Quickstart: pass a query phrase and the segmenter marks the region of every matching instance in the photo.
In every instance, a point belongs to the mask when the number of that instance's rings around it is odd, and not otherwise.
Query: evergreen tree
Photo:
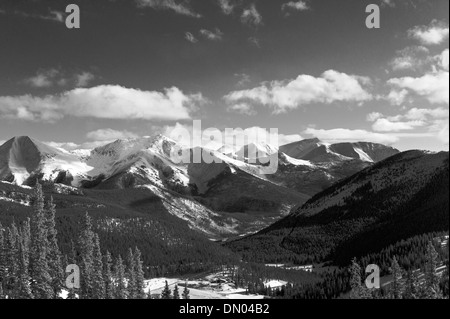
[[[178,285],[175,285],[173,295],[173,299],[180,299],[179,288],[178,290]]]
[[[77,256],[74,242],[72,240],[71,242],[71,251],[69,260],[71,265],[72,264],[77,264]],[[77,299],[76,292],[74,288],[70,288],[72,289],[69,289],[67,299]],[[66,268],[69,264],[69,263],[66,263]]]
[[[6,253],[7,275],[8,280],[6,287],[6,293],[10,299],[14,299],[18,298],[19,294],[19,281],[18,279],[20,275],[19,272],[19,245],[20,247],[18,230],[14,222],[13,223],[10,228],[7,228],[6,245]]]
[[[438,264],[438,254],[431,240],[428,245],[426,254],[425,273],[425,281],[424,298],[429,299],[438,299],[442,297],[439,285],[440,281],[436,271]]]
[[[54,292],[51,285],[52,279],[49,273],[50,269],[47,260],[47,255],[49,247],[47,237],[46,220],[44,212],[44,196],[42,186],[37,182],[35,189],[34,206],[34,210],[31,222],[31,244],[32,242],[30,253],[30,275],[32,279],[31,286],[33,296],[37,299],[52,299],[54,296]]]
[[[392,260],[391,271],[391,273],[393,277],[393,279],[390,291],[390,295],[392,299],[401,299],[402,295],[403,286],[402,281],[403,273],[402,275],[402,270],[399,265],[396,257],[394,256]]]
[[[6,279],[7,273],[6,253],[5,240],[5,234],[4,236],[5,231],[0,221],[0,289],[2,292],[0,295],[0,299],[3,294],[3,284]]]
[[[46,221],[46,225],[48,245],[47,260],[49,267],[49,274],[52,279],[51,283],[53,290],[55,298],[59,298],[58,297],[62,290],[64,278],[64,273],[63,268],[61,262],[61,255],[58,244],[57,236],[56,223],[55,219],[56,215],[56,207],[53,200],[53,197],[51,197],[45,208]]]
[[[182,295],[182,299],[186,300],[190,299],[190,292],[188,288],[187,287],[187,282],[185,282],[184,289]]]
[[[165,287],[162,292],[161,295],[161,299],[172,299],[171,296],[172,293],[170,289],[167,281],[165,281]]]
[[[125,275],[125,267],[123,263],[123,261],[120,254],[116,260],[115,269],[115,279],[117,283],[116,282],[115,293],[115,299],[127,299],[128,294],[127,289]]]
[[[19,232],[19,274],[18,283],[19,287],[18,292],[18,298],[23,299],[33,299],[33,297],[30,285],[31,279],[29,273],[29,260],[30,256],[31,234],[30,222],[28,219],[24,224],[22,228]]]
[[[351,274],[350,281],[351,290],[350,295],[350,299],[363,299],[363,288],[361,282],[361,268],[356,259],[355,257],[352,261],[352,264],[350,268],[350,276]]]
[[[131,248],[129,248],[127,258],[127,269],[126,274],[127,282],[128,298],[131,299],[137,299],[137,295],[136,276],[136,271],[135,260],[134,255]]]
[[[93,270],[92,274],[93,290],[93,299],[105,299],[105,285],[103,275],[103,268],[102,255],[100,246],[100,242],[98,234],[94,234],[94,240],[93,263]]]
[[[94,271],[94,234],[92,230],[92,221],[88,214],[86,214],[83,229],[79,237],[79,242],[81,257],[81,265],[80,269],[81,275],[81,299],[94,299],[94,285],[93,281]]]
[[[107,251],[105,256],[104,257],[104,273],[105,293],[105,298],[108,299],[114,299],[115,294],[112,270],[112,259],[111,255],[109,251]]]
[[[144,289],[145,287],[145,280],[144,275],[143,264],[140,251],[136,246],[134,256],[135,263],[136,289],[136,298],[139,299],[145,299],[146,297]]]
[[[420,290],[421,292],[420,282],[418,276],[418,272],[413,271],[409,271],[407,275],[407,278],[405,286],[404,299],[420,299]]]

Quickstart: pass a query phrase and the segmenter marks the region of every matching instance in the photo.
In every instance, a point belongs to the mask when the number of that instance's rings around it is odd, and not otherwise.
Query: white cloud
[[[429,55],[429,49],[423,46],[412,46],[406,48],[402,50],[397,51],[397,56],[391,61],[390,65],[394,71],[405,70],[417,70],[430,63],[432,60]]]
[[[190,7],[186,1],[180,0],[137,0],[138,6],[143,7],[148,7],[157,10],[169,10],[173,11],[178,14],[192,17],[200,19],[201,15],[193,11]]]
[[[422,121],[397,122],[390,121],[390,120],[385,118],[381,118],[376,120],[372,127],[373,130],[377,132],[396,132],[408,130],[412,130],[418,127],[424,126],[426,124]]]
[[[412,77],[394,78],[388,81],[388,84],[392,86],[397,93],[391,93],[392,95],[399,94],[404,90],[408,90],[409,94],[413,93],[426,99],[431,103],[440,104],[449,104],[449,72],[438,71],[416,78]]]
[[[229,15],[234,11],[236,4],[235,6],[234,1],[230,0],[218,0],[218,3],[220,7],[224,14]]]
[[[88,72],[83,72],[79,74],[76,74],[75,77],[76,87],[85,87],[89,85],[95,78],[95,77],[92,73]]]
[[[186,32],[185,35],[185,39],[192,43],[197,43],[198,41],[195,36],[191,33],[190,32]]]
[[[386,134],[376,133],[364,130],[353,130],[340,128],[327,130],[321,129],[309,128],[302,133],[304,134],[313,136],[318,138],[323,141],[331,143],[344,142],[370,142],[390,145],[397,142],[399,138],[395,136]]]
[[[89,83],[95,79],[95,75],[90,72],[84,71],[71,75],[67,75],[67,73],[57,69],[52,68],[50,69],[42,69],[37,72],[35,76],[30,77],[24,80],[24,83],[36,88],[47,88],[57,86],[66,86],[70,85],[74,87],[86,87]]]
[[[404,90],[392,90],[387,97],[387,100],[393,105],[398,105],[396,106],[402,105],[405,101],[409,93],[406,89],[402,89]]]
[[[386,7],[395,8],[396,5],[395,4],[393,0],[382,0],[381,3],[382,7]]]
[[[409,37],[415,39],[419,41],[425,45],[437,45],[442,43],[449,38],[449,27],[447,23],[440,21],[434,20],[427,26],[417,26],[409,30],[408,33]]]
[[[444,123],[442,128],[438,133],[438,139],[440,139],[444,144],[448,145],[449,143],[449,124],[447,120],[447,123]]]
[[[344,102],[356,102],[360,103],[372,99],[372,95],[362,87],[370,82],[367,78],[342,73],[332,70],[325,72],[318,78],[308,75],[299,75],[296,80],[278,81],[274,81],[270,83],[264,83],[260,86],[249,90],[233,91],[223,98],[230,104],[242,103],[243,102],[250,103],[250,102],[267,106],[273,107],[275,113],[282,113],[300,106],[315,103],[326,103],[328,104],[339,101]]]
[[[250,37],[249,39],[248,37],[248,42],[252,45],[258,48],[261,48],[260,41],[258,38],[254,37]]]
[[[289,10],[292,11],[292,10],[297,11],[303,11],[310,10],[310,6],[308,5],[306,1],[298,0],[300,1],[291,1],[282,5],[282,10],[285,11]]]
[[[35,97],[30,95],[16,96],[6,96],[0,97],[0,116],[2,117],[34,121],[54,122],[66,116],[102,118],[107,119],[131,119],[154,120],[175,120],[190,119],[190,112],[206,101],[201,94],[191,94],[187,95],[175,87],[167,89],[163,92],[149,91],[144,91],[136,89],[131,89],[115,85],[103,85],[90,88],[80,88],[68,91],[60,95],[50,95],[43,97]]]
[[[88,139],[96,141],[109,141],[113,140],[122,139],[136,138],[139,136],[135,134],[126,130],[122,131],[111,129],[107,128],[109,129],[101,129],[87,133],[86,136]]]
[[[258,11],[255,4],[252,4],[250,7],[244,10],[241,16],[241,19],[242,23],[248,24],[254,26],[258,26],[262,24],[263,20],[262,16]]]
[[[237,104],[233,104],[228,106],[227,110],[230,112],[236,112],[242,114],[251,116],[252,115],[256,115],[257,113],[253,106],[247,103],[239,103]]]
[[[442,68],[444,70],[448,72],[449,70],[449,49],[447,49],[443,51],[443,52],[440,56],[440,65]]]
[[[200,34],[207,39],[213,41],[218,41],[222,40],[223,34],[220,30],[216,28],[214,31],[212,31],[204,29],[200,30]]]
[[[232,128],[220,130],[222,141],[213,141],[212,143],[210,137],[207,133],[211,131],[206,128],[202,128],[202,131],[195,129],[190,125],[185,125],[178,123],[173,126],[166,126],[161,130],[162,134],[172,138],[185,146],[197,147],[201,146],[213,148],[218,145],[222,145],[233,146],[236,151],[246,144],[252,143],[265,142],[274,146],[279,146],[302,140],[303,139],[301,135],[297,134],[286,135],[286,134],[275,133],[269,129],[258,127],[252,127],[244,129],[236,128]],[[178,134],[180,130],[187,131],[188,135],[184,134],[180,137]]]

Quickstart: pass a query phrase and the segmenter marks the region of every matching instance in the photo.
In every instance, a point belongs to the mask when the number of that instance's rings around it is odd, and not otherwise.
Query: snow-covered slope
[[[48,180],[63,182],[77,185],[86,175],[91,168],[87,164],[83,162],[75,155],[59,149],[54,148],[26,136],[12,138],[0,147],[0,180],[8,181],[20,185],[29,183],[38,178]]]

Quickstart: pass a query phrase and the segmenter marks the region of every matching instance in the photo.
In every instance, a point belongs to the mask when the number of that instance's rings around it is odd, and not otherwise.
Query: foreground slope
[[[411,151],[396,155],[358,173],[315,196],[284,219],[255,235],[227,244],[233,250],[241,253],[248,260],[266,262],[295,262],[299,263],[322,262],[328,260],[346,264],[352,256],[361,256],[381,249],[400,240],[421,234],[449,230],[448,190],[449,186],[449,158],[448,153],[433,154],[419,151]]]

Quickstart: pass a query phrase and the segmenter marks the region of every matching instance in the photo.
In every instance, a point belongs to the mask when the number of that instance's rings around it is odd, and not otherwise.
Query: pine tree
[[[141,257],[141,253],[140,251],[136,246],[134,256],[135,264],[135,268],[136,290],[136,298],[139,299],[145,299],[146,297],[144,289],[145,287],[145,280],[144,276],[143,263]]]
[[[81,275],[81,299],[94,299],[94,285],[93,281],[94,271],[94,234],[92,230],[92,221],[88,214],[86,214],[83,229],[79,237],[79,242],[81,257],[81,265],[80,269]]]
[[[2,292],[0,295],[0,299],[3,293],[3,284],[6,279],[7,273],[6,255],[5,238],[5,234],[4,236],[5,231],[2,225],[0,221],[0,289]]]
[[[93,282],[93,299],[105,299],[105,285],[103,275],[103,268],[102,255],[100,246],[100,242],[98,234],[94,234],[93,266],[92,280]]]
[[[116,260],[115,269],[115,279],[117,283],[116,282],[115,293],[115,299],[127,299],[128,295],[125,276],[125,267],[123,263],[123,261],[120,254]]]
[[[51,285],[52,279],[49,273],[49,266],[47,262],[47,255],[49,246],[47,238],[46,221],[44,210],[44,196],[42,186],[37,182],[35,189],[34,210],[31,222],[31,244],[32,242],[30,253],[30,275],[32,279],[31,286],[33,296],[37,299],[52,299],[54,296],[54,292]]]
[[[73,241],[71,241],[71,249],[70,258],[68,258],[71,264],[76,265],[77,263],[77,257],[76,252],[75,245]],[[68,292],[67,300],[68,299],[72,299],[70,300],[77,299],[75,288],[70,288]],[[66,268],[69,264],[68,262],[66,265]]]
[[[128,284],[127,286],[128,294],[128,298],[131,299],[136,299],[137,297],[136,275],[136,269],[134,255],[131,249],[132,248],[129,248],[127,258],[127,267],[126,276]]]
[[[10,228],[7,228],[6,245],[6,255],[7,273],[8,283],[7,281],[6,293],[10,299],[14,299],[18,298],[19,294],[19,283],[18,279],[20,275],[19,272],[19,237],[18,230],[14,221]]]
[[[171,296],[172,293],[170,289],[167,281],[165,281],[165,287],[162,292],[161,295],[161,299],[172,299]]]
[[[438,254],[431,240],[428,245],[426,254],[425,273],[425,282],[424,297],[427,299],[438,299],[442,298],[442,294],[439,285],[440,281],[436,271],[438,263]]]
[[[355,257],[352,261],[352,264],[350,268],[350,276],[351,274],[350,281],[351,290],[350,295],[350,299],[363,299],[363,288],[361,282],[361,268],[356,259]]]
[[[184,289],[182,295],[182,299],[186,300],[190,299],[190,292],[188,288],[187,287],[187,281],[184,286]]]
[[[173,295],[173,299],[180,299],[179,288],[178,290],[178,285],[175,285]]]
[[[47,260],[49,267],[49,275],[51,276],[52,280],[51,284],[52,286],[55,298],[59,298],[58,297],[62,290],[64,278],[64,274],[63,269],[61,262],[61,255],[58,244],[55,218],[56,216],[56,207],[53,201],[53,196],[47,204],[45,211],[46,216],[46,220],[47,238],[49,246]]]
[[[420,287],[420,283],[417,272],[413,271],[409,271],[407,275],[407,278],[405,286],[404,299],[420,299],[420,292],[421,288]]]
[[[105,256],[104,257],[104,273],[105,293],[105,298],[108,299],[114,299],[115,294],[112,270],[112,259],[111,255],[109,251],[107,251]]]
[[[31,280],[29,273],[29,260],[30,256],[31,234],[30,222],[28,219],[24,224],[22,228],[19,232],[19,274],[18,283],[19,287],[18,292],[18,298],[23,299],[33,299],[34,297],[32,293],[30,284]]]
[[[402,270],[399,265],[396,257],[394,256],[391,267],[391,273],[393,277],[393,279],[390,291],[390,295],[392,299],[401,299],[403,287],[402,278],[403,277]]]

